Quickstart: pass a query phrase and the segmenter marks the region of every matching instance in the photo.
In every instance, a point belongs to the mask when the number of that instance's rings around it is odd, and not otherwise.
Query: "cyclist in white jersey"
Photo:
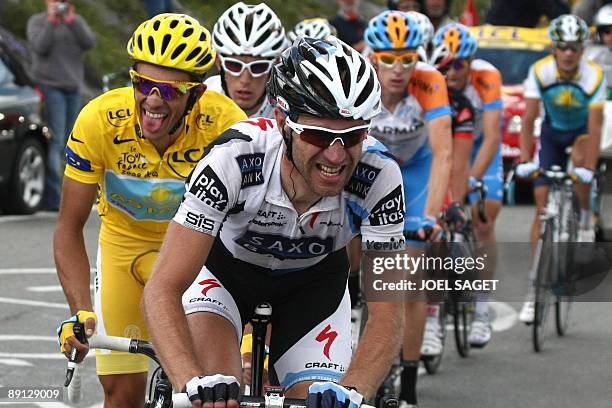
[[[399,350],[403,321],[400,302],[369,304],[369,318],[361,341],[351,360],[350,307],[347,288],[348,263],[345,245],[360,233],[365,244],[402,250],[405,242],[402,234],[404,210],[402,181],[398,164],[389,157],[381,143],[367,136],[370,119],[380,111],[380,87],[373,67],[353,49],[334,37],[319,41],[308,37],[298,40],[282,54],[281,62],[274,66],[268,88],[276,103],[275,119],[260,118],[243,121],[228,130],[207,153],[189,179],[184,200],[168,230],[159,260],[144,294],[144,311],[161,361],[175,387],[186,390],[197,408],[202,401],[218,408],[236,408],[240,373],[239,345],[243,326],[250,317],[256,304],[266,299],[273,307],[269,365],[271,382],[290,387],[289,394],[299,398],[308,394],[308,406],[315,408],[356,408],[363,398],[372,398]],[[192,338],[192,346],[184,347],[186,338]]]
[[[285,31],[280,20],[272,10],[266,4],[250,5],[239,2],[232,6],[223,13],[213,27],[212,36],[213,45],[217,52],[216,66],[220,73],[207,79],[204,84],[210,89],[230,97],[250,118],[259,117],[274,118],[274,109],[268,101],[265,88],[270,72],[275,61],[288,44],[285,35]]]
[[[486,61],[473,58],[477,48],[477,41],[470,33],[468,28],[458,23],[450,23],[438,30],[432,42],[433,48],[430,60],[445,76],[450,94],[467,98],[473,109],[474,115],[474,129],[472,133],[454,132],[453,169],[453,199],[463,202],[467,192],[481,179],[488,193],[485,202],[486,224],[477,216],[472,217],[476,239],[486,245],[480,249],[486,253],[487,277],[493,276],[496,264],[496,250],[495,221],[500,211],[503,197],[503,173],[501,153],[501,117],[502,103],[501,96],[502,80],[500,72],[491,64]],[[476,308],[475,317],[468,339],[473,347],[484,347],[491,339],[491,328],[488,307],[489,293],[478,292],[476,296]],[[477,215],[476,194],[472,193],[467,196],[473,207],[471,212]]]
[[[444,78],[433,67],[418,61],[417,48],[423,43],[420,25],[412,15],[398,11],[386,11],[373,18],[367,28],[364,37],[372,51],[370,58],[377,71],[382,89],[382,111],[372,122],[371,134],[385,144],[391,153],[400,160],[404,185],[406,207],[405,232],[438,228],[436,218],[441,210],[448,188],[451,164],[451,116]],[[412,407],[417,405],[416,391],[417,369],[421,354],[434,355],[441,353],[441,342],[438,335],[438,324],[423,333],[427,308],[426,300],[405,302],[406,329],[402,353],[402,389],[400,395],[401,407]],[[419,256],[424,252],[423,242],[409,241],[408,255]]]

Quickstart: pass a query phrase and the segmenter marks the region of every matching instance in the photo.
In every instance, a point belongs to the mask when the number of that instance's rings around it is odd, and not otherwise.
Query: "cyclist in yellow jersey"
[[[73,326],[77,320],[85,324],[87,334],[91,335],[95,329],[102,334],[148,339],[149,335],[140,310],[140,299],[158,253],[169,221],[174,215],[184,193],[184,184],[209,143],[230,126],[246,117],[243,111],[226,96],[207,90],[201,79],[214,62],[216,52],[211,48],[210,33],[193,18],[179,14],[161,14],[141,24],[128,43],[127,50],[134,63],[130,73],[134,88],[122,88],[110,91],[91,101],[80,113],[66,147],[67,162],[61,207],[54,242],[54,251],[58,274],[72,312],[75,316],[61,324],[58,330],[62,352],[68,353],[76,346],[82,358],[88,349],[73,337]],[[96,356],[98,374],[105,392],[105,406],[142,407],[148,368],[147,359],[114,352],[98,352]],[[89,266],[83,238],[83,228],[100,188],[98,211],[102,221],[99,239],[95,281],[95,314],[91,302]]]

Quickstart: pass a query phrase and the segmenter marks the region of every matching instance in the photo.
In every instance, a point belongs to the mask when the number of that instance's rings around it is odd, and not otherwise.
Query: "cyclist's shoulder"
[[[377,139],[371,136],[368,136],[362,146],[362,153],[359,162],[381,169],[385,167],[393,168],[397,167],[399,170],[399,159],[389,152],[385,145]]]
[[[125,87],[111,90],[100,95],[88,102],[83,108],[79,115],[74,127],[75,133],[82,133],[95,135],[99,136],[99,133],[115,134],[130,126],[126,126],[133,121],[135,110],[135,103],[132,89]]]
[[[429,64],[419,61],[418,61],[414,69],[410,80],[410,84],[415,85],[425,86],[430,84],[432,86],[440,81],[444,81],[444,78],[440,72],[436,68]]]
[[[278,131],[276,121],[272,119],[259,117],[240,121],[230,127],[211,143],[207,148],[206,155],[212,155],[216,157],[225,158],[230,155],[236,158],[242,155],[254,154],[264,156],[270,156],[278,153],[278,151],[282,146],[282,137]]]
[[[408,85],[408,91],[410,95],[414,97],[425,110],[438,107],[444,105],[448,105],[447,89],[445,79],[439,71],[430,65],[419,61],[415,67]]]
[[[540,59],[533,63],[530,70],[540,82],[549,81],[557,81],[557,69],[556,62],[552,54],[544,57]]]
[[[209,77],[203,82],[207,86],[207,90],[214,91],[218,93],[225,94],[223,90],[222,84],[221,77],[220,75],[214,75]]]
[[[472,75],[490,75],[499,76],[501,79],[501,74],[499,70],[491,63],[485,60],[481,59],[474,59],[470,65],[470,71]]]

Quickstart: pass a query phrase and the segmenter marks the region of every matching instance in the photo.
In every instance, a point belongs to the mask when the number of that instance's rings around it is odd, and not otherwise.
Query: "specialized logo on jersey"
[[[208,296],[207,294],[209,290],[210,290],[217,287],[221,287],[220,283],[215,279],[213,278],[209,278],[211,279],[206,279],[199,282],[198,283],[198,284],[203,286],[201,292],[204,296]]]
[[[120,109],[110,109],[106,112],[106,116],[107,120],[112,126],[119,127],[125,126],[128,123],[132,116],[132,111],[128,108],[124,108]]]
[[[330,355],[329,354],[330,348],[333,343],[339,334],[335,331],[331,330],[331,326],[329,323],[317,336],[315,339],[316,341],[321,343],[325,342],[323,350],[323,354],[331,361]]]
[[[93,172],[90,161],[83,158],[70,149],[70,147],[66,146],[66,154],[67,164],[79,170],[89,172]]]
[[[225,211],[228,203],[228,195],[227,190],[210,166],[206,166],[196,178],[191,187],[190,192],[207,205],[219,211]]]
[[[246,231],[243,235],[235,240],[237,244],[252,252],[260,254],[269,254],[280,260],[291,259],[306,259],[324,255],[333,251],[333,238],[329,237],[325,238],[315,237],[304,237],[297,239],[288,238],[288,237],[276,234],[269,234],[253,231]]]
[[[381,199],[374,207],[369,216],[370,225],[374,226],[403,223],[404,219],[404,215],[403,196],[401,186],[397,186],[393,191]]]
[[[197,116],[196,121],[196,126],[201,130],[207,130],[210,126],[214,124],[214,122],[211,116],[207,114],[201,113]]]
[[[205,214],[196,214],[191,212],[187,212],[185,223],[183,225],[187,227],[195,230],[201,232],[211,232],[214,228],[214,220],[206,218]]]
[[[264,183],[262,171],[265,153],[255,153],[253,154],[247,154],[236,157],[236,160],[242,174],[242,182],[241,187],[244,188],[262,184]]]
[[[260,118],[262,117],[252,120],[244,120],[243,123],[247,123],[258,127],[263,131],[265,131],[273,127],[273,123],[271,119],[265,118]]]
[[[366,197],[373,183],[380,171],[380,169],[370,166],[361,162],[359,162],[353,174],[348,183],[345,187],[345,191],[354,194],[363,199]]]

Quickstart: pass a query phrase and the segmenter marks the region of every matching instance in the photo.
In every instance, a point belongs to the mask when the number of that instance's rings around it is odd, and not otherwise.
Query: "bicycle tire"
[[[458,353],[463,359],[469,356],[470,346],[468,339],[473,313],[473,308],[470,304],[473,302],[457,301],[455,303],[455,312],[453,316],[454,320],[454,333],[455,341]]]
[[[563,216],[567,216],[562,224],[562,228],[565,233],[560,235],[568,237],[567,242],[562,243],[562,258],[559,262],[557,274],[555,278],[563,294],[556,296],[555,303],[555,323],[557,335],[562,337],[566,334],[569,324],[573,300],[571,295],[572,287],[572,274],[574,263],[574,251],[576,248],[576,244],[578,229],[579,204],[577,195],[574,191],[571,196],[571,200],[570,204],[565,211],[569,210],[569,214]]]
[[[440,366],[442,361],[442,357],[444,353],[445,346],[445,342],[447,333],[446,325],[447,321],[447,308],[445,302],[441,302],[439,308],[439,325],[441,331],[440,335],[440,339],[442,344],[442,350],[440,354],[436,356],[422,356],[421,359],[426,370],[429,375],[434,375],[438,370]]]
[[[553,252],[554,248],[553,243],[553,230],[552,220],[548,219],[543,223],[544,229],[541,235],[536,254],[536,260],[537,264],[536,268],[535,287],[535,307],[532,336],[534,351],[541,352],[546,339],[547,329],[548,314],[550,306],[550,274],[552,266]]]

